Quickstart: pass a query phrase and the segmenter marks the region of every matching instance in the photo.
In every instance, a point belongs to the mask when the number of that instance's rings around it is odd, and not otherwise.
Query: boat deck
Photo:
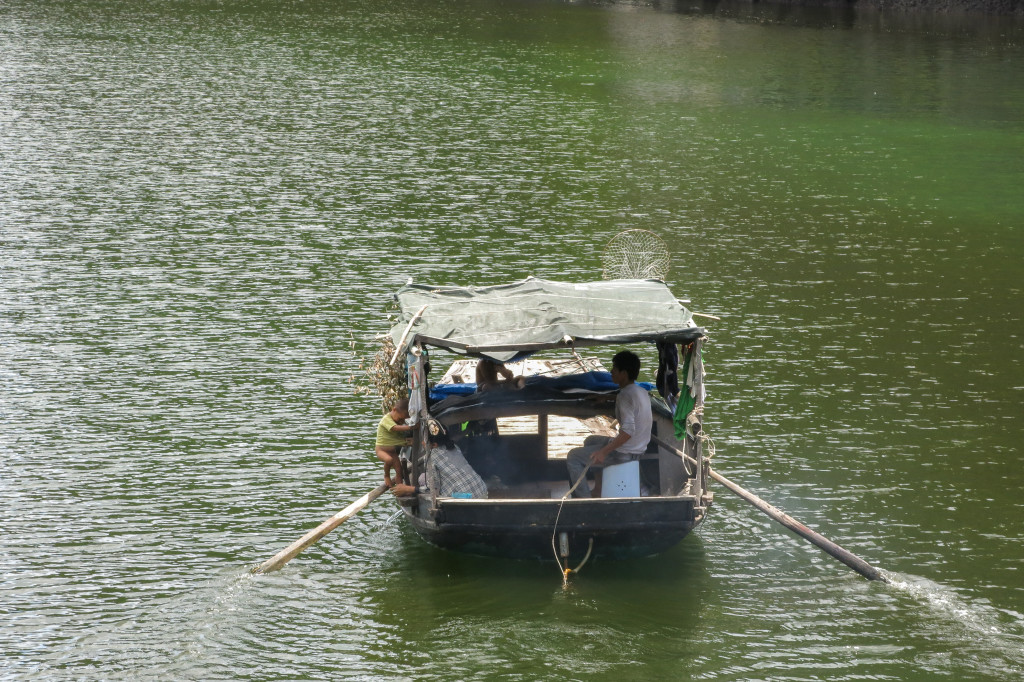
[[[657,553],[679,541],[702,521],[711,502],[701,471],[683,465],[690,448],[699,463],[700,442],[676,439],[672,411],[656,394],[651,394],[652,441],[624,486],[597,466],[588,473],[609,497],[564,499],[570,483],[565,457],[592,435],[613,435],[613,398],[620,388],[597,359],[580,357],[579,349],[654,342],[688,345],[695,377],[701,368],[699,350],[703,332],[662,282],[651,280],[563,284],[531,278],[515,285],[472,289],[409,284],[398,293],[403,316],[390,332],[399,352],[409,349],[410,387],[423,399],[420,413],[435,434],[440,426],[453,438],[468,463],[487,485],[487,497],[439,496],[427,489],[401,504],[416,531],[434,545],[471,552],[521,558],[550,556],[556,538],[563,556],[643,556]],[[477,391],[477,357],[500,363],[523,381],[499,381]],[[459,354],[440,380],[430,388],[427,346]],[[408,472],[417,477],[428,466],[425,439],[414,446]],[[534,354],[518,363],[508,359],[525,352]],[[537,356],[549,351],[560,355],[556,360]]]

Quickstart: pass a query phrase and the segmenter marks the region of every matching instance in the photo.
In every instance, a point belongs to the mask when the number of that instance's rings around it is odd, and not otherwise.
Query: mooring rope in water
[[[573,569],[569,572],[578,573],[582,569],[583,565],[587,563],[591,555],[594,543],[594,538],[590,536],[588,544],[588,549],[582,561]]]
[[[568,569],[568,556],[566,556],[564,567],[561,560],[560,560],[556,544],[557,528],[561,513],[564,503],[571,495],[580,484],[586,480],[586,475],[592,464],[588,462],[578,479],[562,497],[560,501],[554,524],[551,542],[553,553],[563,579],[563,587],[567,586],[568,582],[568,575],[573,572],[577,572],[589,558],[593,543],[593,538],[590,539],[590,545],[586,556],[579,566],[575,569]]]

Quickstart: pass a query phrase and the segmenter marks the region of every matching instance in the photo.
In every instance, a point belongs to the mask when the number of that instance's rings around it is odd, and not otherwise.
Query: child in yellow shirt
[[[393,407],[380,421],[378,426],[375,447],[376,456],[384,463],[384,474],[385,482],[389,488],[405,479],[399,455],[400,448],[412,443],[410,434],[415,426],[403,424],[410,415],[408,410],[409,404],[407,399],[400,399]],[[395,481],[391,478],[390,473],[393,468],[395,473]]]

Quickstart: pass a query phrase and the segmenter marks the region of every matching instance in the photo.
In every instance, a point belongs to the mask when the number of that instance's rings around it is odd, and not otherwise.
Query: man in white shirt
[[[618,434],[614,437],[590,436],[583,446],[568,452],[567,463],[571,487],[583,476],[589,462],[591,469],[599,469],[614,464],[637,459],[646,451],[651,437],[652,421],[651,403],[647,391],[635,383],[640,371],[640,358],[630,351],[622,351],[612,358],[611,379],[620,387],[615,403],[615,413],[618,424]],[[586,498],[592,496],[585,480],[578,482],[572,496]]]

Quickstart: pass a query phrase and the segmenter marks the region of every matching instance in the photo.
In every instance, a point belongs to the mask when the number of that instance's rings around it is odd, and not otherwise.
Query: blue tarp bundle
[[[461,383],[459,384],[438,384],[431,388],[429,394],[431,400],[440,400],[447,397],[455,395],[469,395],[476,392],[476,383]]]

